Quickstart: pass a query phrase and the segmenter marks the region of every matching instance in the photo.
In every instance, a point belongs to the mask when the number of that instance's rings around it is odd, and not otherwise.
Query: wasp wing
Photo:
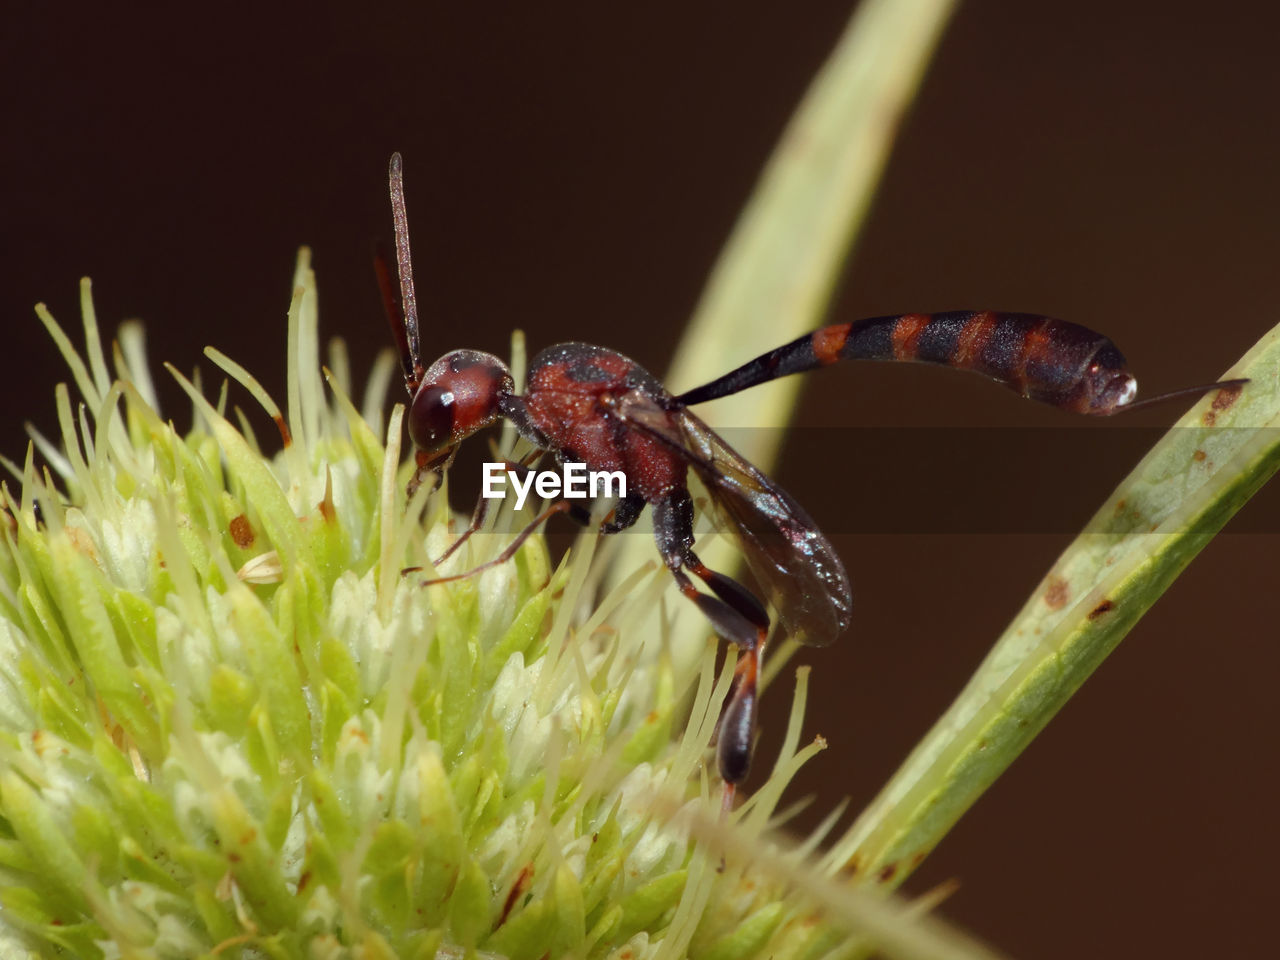
[[[745,459],[707,425],[682,405],[669,409],[637,390],[621,397],[613,412],[626,424],[651,435],[676,452],[692,467],[709,493],[718,521],[717,529],[735,533],[742,542],[746,564],[767,595],[767,599],[790,634],[808,645],[826,645],[848,626],[852,602],[847,576],[838,555],[797,502]]]

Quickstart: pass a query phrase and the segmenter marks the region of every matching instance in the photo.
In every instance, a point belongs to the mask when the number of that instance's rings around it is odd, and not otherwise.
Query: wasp
[[[1079,414],[1105,416],[1176,396],[1240,387],[1246,380],[1221,381],[1136,402],[1137,383],[1120,351],[1107,337],[1077,324],[1032,314],[977,311],[900,314],[826,326],[761,355],[706,384],[675,396],[639,364],[613,349],[574,341],[546,348],[531,361],[525,393],[518,394],[508,366],[495,355],[468,349],[453,350],[425,368],[421,361],[401,155],[391,156],[390,181],[400,294],[398,308],[388,268],[380,260],[379,275],[410,398],[406,426],[417,451],[419,470],[447,468],[462,440],[503,418],[513,424],[519,436],[563,463],[583,463],[590,471],[622,472],[627,491],[597,528],[605,535],[628,529],[650,508],[658,553],[681,593],[699,608],[717,634],[739,651],[732,686],[720,718],[715,746],[726,810],[749,771],[757,714],[760,668],[774,610],[787,634],[811,646],[826,646],[849,626],[853,600],[844,566],[832,546],[797,502],[739,454],[688,408],[768,381],[849,360],[923,362],[976,372],[1004,384],[1022,396]],[[763,595],[706,566],[694,551],[694,504],[687,485],[690,471],[703,483],[720,529],[736,533],[745,563]],[[456,580],[510,559],[531,532],[557,512],[591,523],[590,511],[563,499],[542,512],[498,557],[468,572],[427,582]],[[480,525],[477,517],[445,557]]]

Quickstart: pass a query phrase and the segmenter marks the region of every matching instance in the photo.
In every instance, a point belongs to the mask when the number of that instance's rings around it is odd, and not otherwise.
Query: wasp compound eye
[[[410,437],[419,448],[428,453],[435,453],[454,445],[498,419],[500,397],[513,391],[512,378],[504,363],[493,355],[471,350],[456,350],[440,358],[425,372],[422,382],[414,396],[408,416]]]
[[[455,395],[450,389],[436,385],[424,385],[415,393],[408,415],[408,432],[414,444],[419,448],[429,453],[437,452],[453,444]]]

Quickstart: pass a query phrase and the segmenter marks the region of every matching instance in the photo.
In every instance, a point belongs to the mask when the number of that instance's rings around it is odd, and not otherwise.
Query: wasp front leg
[[[474,534],[482,527],[488,514],[489,498],[482,493],[477,499],[468,527],[445,551],[442,555],[435,560],[433,565],[438,567],[451,556]],[[534,462],[542,455],[543,451],[534,449],[519,462],[501,461],[509,473],[524,473],[530,470]]]

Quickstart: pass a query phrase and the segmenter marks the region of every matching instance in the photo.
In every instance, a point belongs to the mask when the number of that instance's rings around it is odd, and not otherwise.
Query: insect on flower
[[[718,635],[739,650],[733,683],[719,723],[716,751],[726,810],[748,772],[757,713],[758,678],[773,609],[786,633],[813,647],[829,644],[848,626],[852,604],[847,574],[832,547],[801,507],[689,410],[690,406],[738,392],[776,378],[848,360],[926,362],[981,373],[1026,397],[1076,413],[1104,416],[1172,397],[1238,387],[1246,381],[1234,380],[1185,389],[1136,404],[1136,382],[1119,350],[1104,336],[1072,323],[1029,314],[964,311],[879,317],[825,327],[757,357],[712,382],[672,396],[656,378],[620,352],[575,341],[546,348],[531,361],[526,392],[518,396],[506,363],[491,354],[465,349],[450,351],[426,369],[421,362],[400,154],[391,157],[390,180],[400,292],[399,310],[387,266],[379,262],[379,276],[411,401],[406,421],[421,470],[447,468],[461,440],[503,417],[543,454],[596,471],[623,472],[627,491],[599,527],[601,534],[617,533],[633,525],[647,505],[652,509],[656,547],[682,594],[698,606]],[[703,482],[721,529],[737,533],[748,569],[763,591],[763,599],[729,576],[707,568],[694,552],[693,503],[686,483],[690,470]],[[427,582],[438,583],[467,577],[510,559],[533,530],[557,512],[590,524],[590,512],[564,498],[550,506],[529,524],[498,557],[467,572]],[[483,499],[470,526],[450,548],[445,558],[478,528],[483,516]],[[700,592],[690,574],[711,591]]]

